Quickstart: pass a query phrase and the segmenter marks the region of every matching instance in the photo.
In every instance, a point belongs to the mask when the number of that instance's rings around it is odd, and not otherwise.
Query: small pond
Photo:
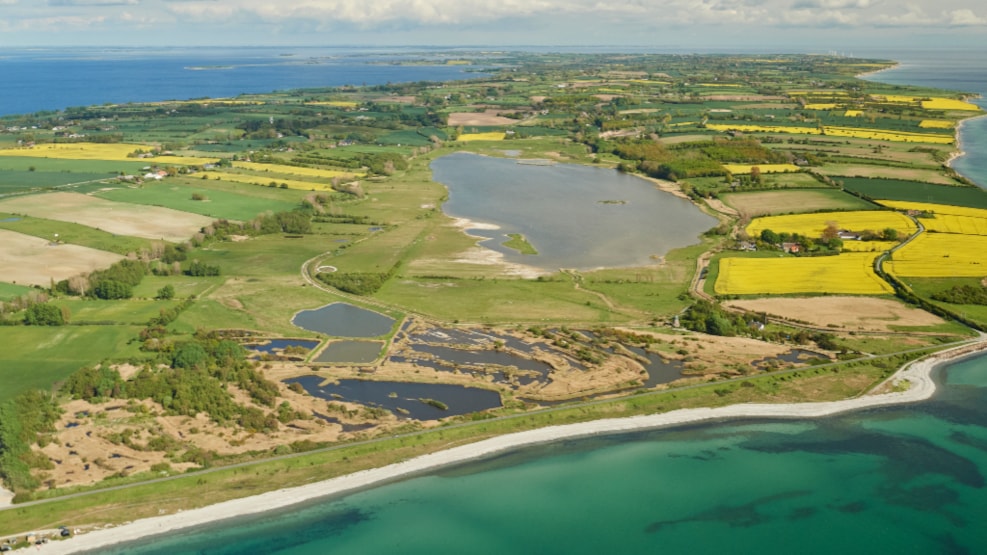
[[[456,349],[447,347],[428,345],[415,345],[411,348],[416,352],[430,354],[439,360],[453,364],[468,365],[482,365],[513,366],[521,370],[527,370],[537,372],[545,378],[552,371],[552,367],[546,363],[528,359],[507,352],[491,350],[485,351],[476,351]]]
[[[380,407],[391,411],[400,416],[407,416],[419,420],[431,420],[481,411],[502,406],[500,396],[496,391],[450,384],[433,384],[405,382],[371,381],[351,379],[340,380],[336,384],[319,385],[326,379],[320,376],[311,375],[284,380],[285,384],[299,383],[311,395],[322,399],[351,402]],[[427,403],[428,398],[445,404],[447,409],[443,410]]]
[[[377,341],[333,341],[312,361],[322,363],[370,363],[376,360],[380,356],[384,343]]]
[[[311,350],[317,347],[321,342],[317,340],[293,339],[273,339],[261,344],[245,344],[243,347],[249,350],[262,353],[273,354],[277,351],[281,351],[289,347],[300,347]]]
[[[481,224],[469,230],[471,234],[486,238],[482,245],[503,254],[506,260],[553,271],[559,268],[590,269],[602,267],[624,267],[654,264],[656,259],[673,249],[697,243],[701,233],[716,225],[716,219],[705,214],[689,201],[660,190],[650,181],[610,169],[568,164],[541,165],[519,164],[518,160],[457,153],[437,158],[431,165],[435,180],[448,186],[449,198],[442,208],[448,215]],[[537,251],[538,255],[523,255],[502,245],[508,234],[522,234]]]
[[[332,303],[317,309],[299,311],[292,320],[292,324],[307,330],[337,337],[379,337],[389,333],[394,323],[394,319],[376,312],[368,310],[346,303]]]

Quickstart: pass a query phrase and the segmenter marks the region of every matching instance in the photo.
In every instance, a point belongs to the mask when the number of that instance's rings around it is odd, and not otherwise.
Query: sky
[[[0,47],[79,46],[303,46],[486,45],[636,46],[660,49],[729,49],[846,52],[856,49],[879,50],[912,47],[987,48],[987,5],[979,0],[279,0],[0,0]]]

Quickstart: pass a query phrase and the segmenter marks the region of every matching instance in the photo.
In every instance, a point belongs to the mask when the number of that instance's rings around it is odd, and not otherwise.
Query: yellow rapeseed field
[[[962,206],[958,206],[942,204],[913,202],[908,201],[886,200],[875,201],[881,205],[900,210],[914,210],[924,212],[932,212],[936,214],[947,214],[980,218],[987,218],[987,210]]]
[[[836,256],[799,258],[791,257],[769,258],[725,258],[720,260],[719,273],[714,289],[717,294],[726,295],[790,294],[815,293],[875,295],[894,293],[892,287],[873,272],[874,253],[849,253]]]
[[[311,101],[305,103],[308,105],[321,105],[351,109],[357,107],[360,103],[353,101]]]
[[[824,230],[833,222],[841,230],[860,232],[867,230],[880,232],[888,228],[896,229],[901,237],[910,235],[918,230],[913,221],[903,214],[890,211],[848,211],[844,212],[832,212],[759,217],[753,220],[745,230],[752,237],[757,237],[766,228],[778,233],[795,233],[812,238],[820,237]]]
[[[331,183],[325,182],[290,180],[261,176],[210,171],[202,174],[210,179],[216,179],[229,182],[244,183],[265,186],[269,186],[272,182],[279,186],[284,183],[288,188],[300,190],[315,191],[332,191]]]
[[[953,136],[938,134],[886,131],[886,130],[831,126],[824,127],[825,136],[833,136],[881,140],[896,142],[916,142],[938,144],[953,144],[954,140]]]
[[[331,179],[335,177],[350,178],[358,177],[359,174],[353,172],[338,170],[330,170],[314,168],[300,167],[277,164],[266,164],[251,162],[244,162],[238,161],[233,163],[233,167],[258,172],[268,172],[326,179]]]
[[[987,235],[987,210],[974,208],[937,204],[885,200],[878,203],[886,206],[901,210],[914,210],[935,213],[933,218],[922,218],[920,221],[927,230],[935,232],[974,235]]]
[[[465,142],[478,141],[500,141],[504,140],[505,136],[504,132],[487,132],[483,133],[469,133],[460,135],[457,140]]]
[[[147,151],[154,147],[146,145],[119,143],[108,144],[79,142],[73,143],[39,144],[32,147],[26,147],[0,150],[0,156],[8,156],[87,160],[132,161],[136,159],[126,157],[139,149]]]
[[[844,114],[844,117],[860,117],[864,114],[863,110],[846,110]]]
[[[821,134],[820,129],[815,127],[779,126],[771,125],[767,126],[748,124],[719,124],[707,123],[705,128],[714,130],[723,131],[735,130],[745,132],[764,132],[777,133],[800,134]]]
[[[722,164],[731,174],[750,174],[753,167],[758,167],[762,173],[775,173],[796,172],[800,170],[799,166],[792,164],[762,164],[758,165],[730,164]]]
[[[907,245],[894,253],[892,259],[885,263],[885,270],[902,277],[987,277],[987,258],[983,257],[987,249],[987,236],[979,235],[965,235],[945,233],[923,233]]]
[[[889,250],[899,244],[898,242],[890,241],[867,241],[847,240],[843,242],[842,252],[883,252]]]
[[[980,111],[980,107],[975,104],[959,100],[943,98],[931,98],[931,99],[921,101],[922,108],[928,110],[943,110],[966,111]]]
[[[157,156],[145,159],[131,158],[127,156],[137,150],[148,151],[155,147],[147,145],[120,143],[111,143],[107,144],[78,142],[73,143],[38,144],[34,146],[0,150],[0,156],[10,156],[63,159],[117,161],[142,161],[159,166],[172,165],[199,165],[216,162],[218,158],[206,158],[175,156]]]
[[[832,110],[838,107],[839,105],[835,103],[814,103],[810,104],[805,104],[803,109],[814,110]]]
[[[953,121],[945,120],[922,120],[919,124],[919,128],[946,129],[953,128],[955,124]]]

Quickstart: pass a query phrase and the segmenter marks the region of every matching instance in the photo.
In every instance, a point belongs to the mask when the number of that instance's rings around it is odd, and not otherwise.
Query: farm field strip
[[[841,250],[844,252],[881,252],[888,251],[900,243],[891,241],[861,241],[847,240],[849,241],[844,241]]]
[[[858,138],[896,142],[914,142],[952,145],[955,141],[952,135],[911,132],[849,127],[825,126],[823,134],[827,136]]]
[[[204,227],[212,223],[213,219],[203,216],[160,207],[109,201],[92,196],[68,192],[58,192],[0,200],[0,211],[24,214],[42,218],[72,222],[115,234],[176,242],[186,240]]]
[[[502,132],[486,132],[484,133],[469,133],[460,135],[456,140],[464,142],[481,141],[503,141],[506,135]]]
[[[336,177],[355,178],[361,175],[355,172],[339,170],[331,170],[275,164],[269,164],[237,161],[233,163],[233,167],[248,170],[255,172],[272,172],[282,174],[331,179]]]
[[[796,190],[742,192],[721,194],[721,199],[728,205],[745,215],[756,216],[797,212],[806,212],[848,210],[866,210],[874,206],[869,203],[844,192],[832,189],[800,189]]]
[[[963,235],[943,233],[924,233],[894,253],[893,258],[887,261],[885,267],[893,274],[904,277],[987,277],[987,258],[983,257],[987,250],[987,236],[977,235]]]
[[[832,222],[838,229],[859,232],[868,230],[879,232],[888,228],[894,229],[901,235],[908,236],[918,231],[915,223],[903,214],[889,211],[850,211],[846,212],[834,212],[790,215],[767,216],[754,219],[746,229],[749,236],[758,237],[763,230],[768,229],[779,233],[783,232],[794,233],[813,238],[820,236]]]
[[[152,206],[159,206],[218,219],[247,221],[267,211],[290,211],[298,204],[287,201],[258,198],[226,191],[194,186],[194,180],[192,185],[182,185],[169,182],[154,182],[139,188],[121,188],[98,192],[95,196],[112,201]]]
[[[882,205],[899,210],[914,210],[924,212],[931,212],[938,216],[943,214],[987,219],[987,209],[976,208],[944,204],[921,202],[890,200],[877,200],[876,202]]]
[[[849,253],[836,256],[798,258],[794,257],[766,258],[724,258],[720,260],[719,274],[713,290],[720,295],[796,294],[801,293],[879,295],[894,293],[893,288],[874,273],[873,266],[875,255],[868,253]]]
[[[211,179],[231,182],[251,184],[261,186],[269,186],[273,183],[277,186],[284,184],[290,189],[300,190],[321,191],[333,191],[332,186],[328,183],[321,183],[313,181],[307,181],[284,179],[278,179],[267,176],[263,176],[210,171],[204,174]]]
[[[722,164],[731,174],[751,174],[752,168],[757,167],[763,173],[778,173],[797,172],[801,170],[799,166],[792,164]]]
[[[142,162],[148,165],[199,165],[216,162],[218,158],[208,158],[188,157],[169,155],[155,156],[143,159],[129,156],[136,151],[152,149],[149,145],[123,143],[63,143],[39,144],[34,146],[0,150],[0,156],[66,159],[71,160],[86,160],[132,162]]]
[[[121,255],[77,245],[57,244],[49,240],[0,229],[0,268],[3,268],[3,280],[18,285],[36,285],[46,287],[50,286],[53,280],[58,281],[83,273],[106,267],[122,259]]]

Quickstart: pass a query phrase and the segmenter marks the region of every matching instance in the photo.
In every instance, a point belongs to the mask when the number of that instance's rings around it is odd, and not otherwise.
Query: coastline
[[[772,418],[793,419],[816,418],[866,408],[919,402],[933,397],[937,388],[932,374],[939,368],[974,355],[982,355],[987,348],[987,336],[982,335],[978,340],[927,356],[907,364],[875,389],[892,391],[839,401],[789,404],[740,404],[714,408],[682,409],[666,413],[600,420],[542,428],[500,436],[418,457],[378,468],[370,469],[316,483],[228,501],[188,511],[144,519],[114,527],[105,528],[39,546],[38,553],[66,554],[94,550],[218,521],[280,509],[319,498],[342,495],[410,477],[439,468],[482,458],[518,448],[576,438],[663,428],[687,424],[750,418]],[[909,387],[900,390],[905,381]]]

